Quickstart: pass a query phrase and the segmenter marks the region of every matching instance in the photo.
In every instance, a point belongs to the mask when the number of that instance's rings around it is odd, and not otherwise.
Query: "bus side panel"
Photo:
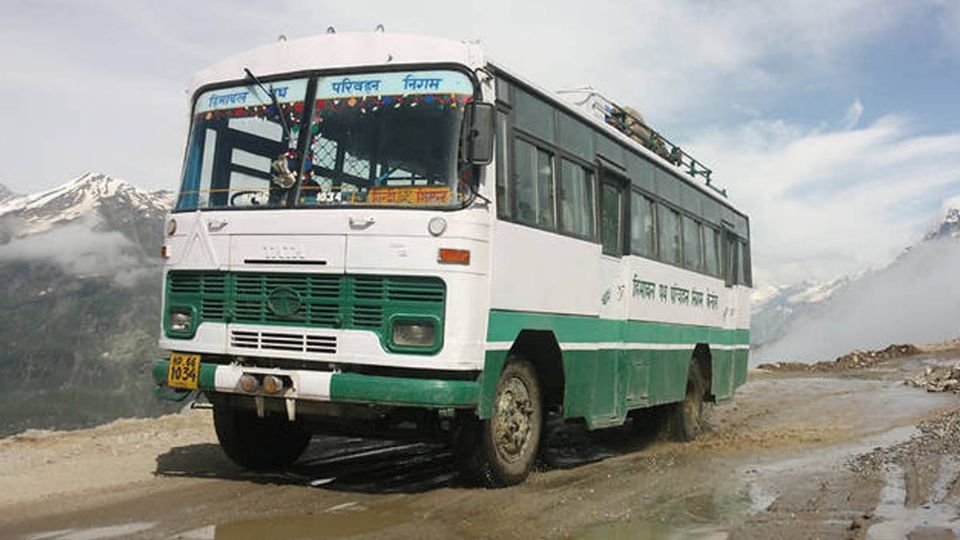
[[[734,351],[734,389],[744,384],[747,378],[749,355],[749,348],[744,348]]]
[[[484,367],[480,377],[480,393],[477,414],[479,418],[484,419],[489,418],[492,414],[494,398],[498,381],[509,351],[505,350],[487,350],[485,356]]]
[[[650,369],[649,352],[641,350],[625,350],[621,362],[621,372],[625,387],[623,391],[624,401],[624,409],[629,410],[644,407],[650,405]]]
[[[650,376],[650,405],[656,405],[681,401],[685,397],[688,371],[692,350],[681,350],[656,350],[648,351],[651,357]]]
[[[602,416],[605,412],[609,412],[610,407],[598,407],[596,403],[597,395],[597,386],[602,384],[603,377],[601,366],[605,360],[597,350],[569,350],[563,352],[563,361],[565,378],[563,417],[568,418],[585,418],[589,426],[594,417]]]
[[[711,351],[712,363],[712,369],[711,392],[717,401],[722,401],[732,398],[733,394],[733,361],[734,351],[727,349],[716,349]]]

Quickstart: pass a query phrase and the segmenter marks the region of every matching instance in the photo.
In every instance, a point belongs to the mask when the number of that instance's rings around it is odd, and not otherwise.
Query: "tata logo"
[[[300,309],[302,305],[300,295],[295,291],[289,288],[281,287],[270,292],[267,298],[267,308],[274,314],[280,317],[289,317],[297,313]]]

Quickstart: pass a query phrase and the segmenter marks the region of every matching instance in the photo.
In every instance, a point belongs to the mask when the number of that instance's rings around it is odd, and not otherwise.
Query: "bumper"
[[[201,364],[198,383],[199,391],[231,393],[251,396],[239,389],[239,379],[244,373],[282,375],[290,378],[292,385],[281,394],[263,396],[277,398],[289,398],[308,401],[322,401],[436,408],[473,408],[479,401],[479,385],[478,381],[444,380],[377,376],[349,373],[338,373],[303,370],[252,368],[233,365]],[[154,361],[152,373],[157,386],[166,386],[169,360],[162,359]]]

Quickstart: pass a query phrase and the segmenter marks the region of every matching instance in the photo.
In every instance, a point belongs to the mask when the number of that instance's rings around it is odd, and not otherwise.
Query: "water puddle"
[[[727,532],[716,528],[704,526],[690,527],[679,527],[652,521],[626,521],[606,524],[588,529],[573,537],[578,540],[725,540],[730,536]]]
[[[938,532],[960,534],[960,520],[956,508],[959,501],[947,499],[949,485],[957,479],[957,474],[960,469],[956,461],[949,456],[945,456],[942,461],[938,479],[931,491],[931,500],[920,506],[912,508],[907,506],[907,493],[905,472],[902,467],[895,465],[888,466],[886,473],[886,484],[881,493],[880,501],[875,511],[875,516],[880,522],[871,526],[866,533],[866,540],[897,540],[908,537],[913,533],[924,531],[928,533]]]
[[[95,540],[117,538],[122,538],[151,529],[157,524],[150,522],[137,522],[135,523],[123,524],[81,529],[66,529],[54,531],[48,531],[29,535],[23,538],[26,540]]]
[[[383,509],[372,509],[356,502],[348,502],[333,506],[321,513],[304,515],[292,515],[232,522],[217,525],[213,527],[187,532],[182,537],[197,540],[260,540],[266,538],[274,540],[301,540],[339,538],[371,533],[411,520],[412,511],[401,506],[393,505]]]

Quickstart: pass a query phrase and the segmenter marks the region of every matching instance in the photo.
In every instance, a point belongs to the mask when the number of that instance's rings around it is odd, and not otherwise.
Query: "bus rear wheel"
[[[505,366],[498,381],[494,398],[492,414],[489,419],[479,420],[471,413],[461,414],[456,443],[462,471],[484,487],[497,488],[522,483],[527,477],[535,462],[539,449],[543,425],[542,393],[535,369],[531,363],[523,359],[513,358]]]
[[[303,453],[310,442],[311,434],[298,423],[292,422],[281,416],[272,416],[258,417],[254,411],[240,410],[223,405],[215,406],[213,412],[215,429],[221,448],[230,460],[243,468],[259,471],[283,469],[295,462]]]
[[[687,442],[694,440],[703,430],[703,416],[705,387],[705,382],[698,365],[691,363],[689,367],[686,391],[684,399],[673,406],[670,429],[671,438],[678,441]]]

